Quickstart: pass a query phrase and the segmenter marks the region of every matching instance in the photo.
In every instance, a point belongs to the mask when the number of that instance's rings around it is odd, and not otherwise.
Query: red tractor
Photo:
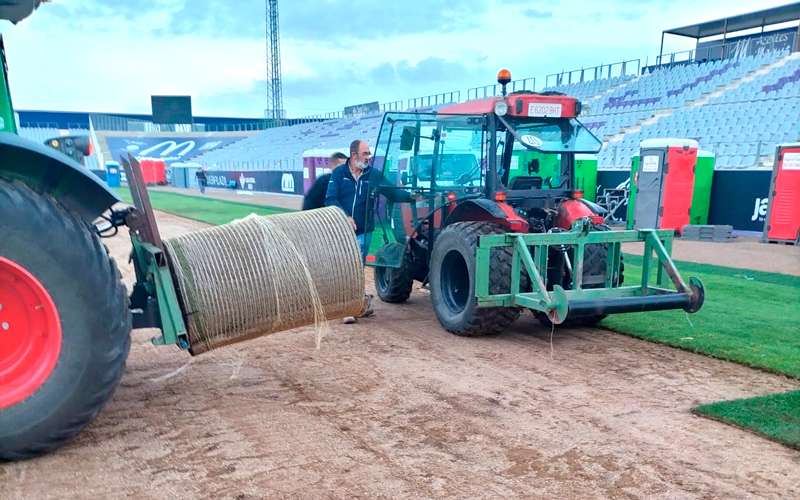
[[[433,309],[444,328],[457,335],[472,336],[502,332],[527,308],[545,323],[595,323],[610,313],[678,308],[695,311],[702,305],[703,293],[699,280],[684,284],[669,256],[672,234],[666,230],[611,231],[603,223],[603,209],[585,199],[575,188],[575,154],[598,152],[602,143],[577,120],[582,108],[578,99],[557,93],[518,92],[504,95],[511,75],[504,69],[498,76],[504,96],[451,105],[429,113],[386,113],[377,142],[374,167],[382,170],[385,184],[374,189],[367,224],[372,230],[366,264],[374,267],[377,292],[382,301],[396,303],[408,300],[414,280],[430,286]],[[646,241],[645,277],[635,286],[623,287],[622,242]],[[534,162],[522,171],[530,174],[510,176],[525,149],[559,157],[561,168],[557,175],[539,176]],[[649,284],[650,256],[655,251],[659,261],[655,287]],[[414,201],[396,204],[392,189],[414,192]],[[675,289],[666,289],[667,277],[673,281]]]

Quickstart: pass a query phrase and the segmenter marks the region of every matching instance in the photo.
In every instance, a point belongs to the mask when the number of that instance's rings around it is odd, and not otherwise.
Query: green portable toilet
[[[638,171],[640,158],[639,155],[634,155],[631,160],[631,168],[629,180],[629,193],[627,209],[626,224],[626,229],[633,229],[634,225],[634,221],[636,193],[637,190],[635,180],[636,172]]]
[[[709,151],[699,150],[697,156],[692,204],[690,210],[690,224],[699,225],[704,225],[708,223],[712,183],[715,163],[715,154]]]
[[[527,150],[513,151],[509,172],[509,185],[516,176],[534,176],[544,179],[551,178],[554,186],[560,182],[561,159],[560,154],[550,154]],[[583,191],[586,199],[590,201],[595,201],[597,170],[597,156],[585,154],[577,154],[575,161],[575,189]],[[547,189],[547,184],[543,183],[543,187]]]
[[[575,154],[575,189],[583,191],[585,199],[594,202],[596,198],[597,170],[598,162],[595,155],[585,154]]]
[[[544,179],[549,177],[553,178],[555,183],[560,171],[560,156],[557,154],[548,154],[535,151],[525,150],[513,151],[509,174],[509,184],[513,178],[520,176],[531,176],[540,177]]]

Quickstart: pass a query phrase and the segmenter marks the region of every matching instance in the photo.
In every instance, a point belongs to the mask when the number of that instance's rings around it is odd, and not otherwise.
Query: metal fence
[[[470,100],[498,96],[502,94],[502,86],[496,82],[495,84],[491,84],[467,89],[467,100]],[[514,80],[513,80],[506,85],[507,91],[514,92],[526,90],[532,91],[536,91],[536,79],[532,77]]]
[[[461,102],[461,91],[450,91],[448,92],[440,93],[408,99],[407,104],[407,109],[415,109],[429,107],[446,104],[456,103]]]
[[[759,37],[753,37],[742,40],[728,41],[721,41],[717,43],[709,42],[694,49],[661,54],[655,57],[654,65],[649,65],[649,57],[645,64],[645,71],[651,71],[666,66],[695,63],[715,60],[728,59],[750,56],[765,52],[781,50],[787,50],[786,43],[770,34],[766,34]],[[757,46],[756,50],[750,46]]]
[[[545,88],[576,83],[613,78],[630,75],[638,75],[641,70],[641,59],[632,59],[629,60],[589,67],[554,73],[546,76],[545,81]]]

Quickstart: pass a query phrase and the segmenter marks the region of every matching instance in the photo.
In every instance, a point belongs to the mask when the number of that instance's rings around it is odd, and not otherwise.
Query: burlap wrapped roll
[[[337,207],[262,217],[253,215],[231,223],[164,240],[186,321],[192,353],[197,354],[227,344],[311,324],[321,325],[324,321],[359,314],[364,306],[364,274],[359,247],[351,226],[344,214]]]

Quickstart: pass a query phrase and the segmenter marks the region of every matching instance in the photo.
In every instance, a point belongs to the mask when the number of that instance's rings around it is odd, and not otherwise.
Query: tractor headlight
[[[508,107],[507,103],[503,100],[495,102],[494,111],[498,116],[504,116],[506,115],[508,111]]]

